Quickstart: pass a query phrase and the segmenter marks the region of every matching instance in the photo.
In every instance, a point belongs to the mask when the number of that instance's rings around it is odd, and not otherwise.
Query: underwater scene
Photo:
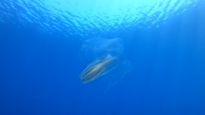
[[[1,92],[0,97],[0,115],[205,115],[205,0],[0,0],[0,88]]]

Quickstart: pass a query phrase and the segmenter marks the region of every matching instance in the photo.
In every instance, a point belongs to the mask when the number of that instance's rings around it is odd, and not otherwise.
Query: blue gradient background
[[[145,0],[142,2],[131,0],[121,2],[116,0],[95,1],[89,0],[80,1],[62,0],[57,1],[53,0],[37,0],[34,2],[30,0],[1,0],[0,3],[0,115],[7,115],[92,115],[191,115],[205,115],[205,11],[205,0],[165,0],[161,1],[149,0]],[[79,53],[82,43],[87,39],[95,37],[112,38],[119,37],[123,39],[125,43],[125,56],[131,61],[134,66],[133,71],[108,90],[104,87],[107,83],[98,79],[92,83],[85,85],[80,82],[78,77],[85,67],[79,57]]]

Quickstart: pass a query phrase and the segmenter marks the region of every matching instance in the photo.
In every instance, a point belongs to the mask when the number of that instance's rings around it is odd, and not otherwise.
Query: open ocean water
[[[0,0],[0,115],[205,115],[205,0]],[[106,59],[101,57],[107,55]]]

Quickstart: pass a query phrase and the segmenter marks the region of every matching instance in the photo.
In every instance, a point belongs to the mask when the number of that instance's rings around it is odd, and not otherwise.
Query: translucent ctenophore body
[[[124,53],[124,44],[122,39],[118,38],[111,39],[97,38],[92,38],[94,39],[89,39],[85,41],[82,45],[80,52],[80,58],[83,63],[87,65],[87,66],[83,71],[80,76],[80,80],[85,84],[90,82],[100,77],[101,76],[103,76],[112,72],[113,75],[111,76],[114,76],[109,79],[115,79],[113,80],[118,81],[125,76],[128,72],[132,70],[131,64],[130,61],[125,58]]]

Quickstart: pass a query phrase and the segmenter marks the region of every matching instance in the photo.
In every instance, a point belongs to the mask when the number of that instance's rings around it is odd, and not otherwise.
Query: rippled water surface
[[[46,32],[52,34],[53,31],[57,31],[62,32],[66,35],[69,34],[75,34],[83,36],[88,36],[88,32],[93,31],[89,34],[95,35],[99,35],[99,33],[108,32],[106,31],[112,32],[120,30],[125,30],[131,27],[141,27],[146,25],[148,28],[154,24],[158,21],[163,20],[166,22],[166,19],[173,15],[182,13],[188,9],[186,7],[195,6],[198,0],[142,0],[128,0],[124,1],[112,0],[76,0],[33,0],[3,0],[0,3],[0,13],[3,15],[0,15],[0,23],[8,22],[15,24],[20,23],[19,27],[20,26],[35,26],[39,31]]]

